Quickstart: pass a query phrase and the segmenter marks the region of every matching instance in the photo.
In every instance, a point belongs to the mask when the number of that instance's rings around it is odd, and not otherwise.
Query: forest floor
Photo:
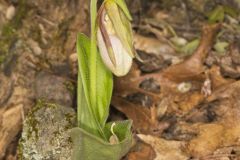
[[[122,78],[115,78],[113,95],[109,120],[116,120],[133,119],[134,143],[130,151],[122,160],[240,160],[240,31],[240,0],[127,0],[128,5],[133,17],[134,44],[141,61],[136,59],[129,74]],[[20,139],[25,118],[32,111],[38,100],[43,99],[52,103],[56,103],[67,107],[76,109],[76,83],[77,79],[76,54],[76,34],[81,31],[89,35],[89,11],[88,0],[53,0],[46,3],[46,0],[29,1],[25,0],[0,0],[0,160],[16,160],[18,153],[17,146]]]

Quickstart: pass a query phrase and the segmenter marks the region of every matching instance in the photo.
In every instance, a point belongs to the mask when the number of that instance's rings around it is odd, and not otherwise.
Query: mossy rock
[[[24,122],[22,136],[19,145],[19,159],[22,160],[70,160],[72,153],[72,144],[71,140],[69,136],[69,129],[73,128],[75,124],[76,120],[76,114],[72,108],[62,106],[53,104],[45,103],[40,102],[30,113],[26,118]]]

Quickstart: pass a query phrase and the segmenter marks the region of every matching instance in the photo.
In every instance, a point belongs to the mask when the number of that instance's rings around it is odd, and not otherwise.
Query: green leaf
[[[239,12],[235,9],[229,6],[223,6],[225,14],[227,14],[232,17],[237,17],[238,13]]]
[[[97,129],[95,129],[99,127],[98,126],[95,122],[95,119],[93,114],[90,109],[88,103],[87,105],[86,95],[85,95],[83,87],[81,74],[78,74],[78,96],[77,101],[78,109],[77,111],[78,127],[80,127],[86,130],[91,133],[95,133],[93,134],[97,135],[99,134]]]
[[[116,2],[117,4],[122,10],[129,20],[132,21],[132,19],[131,14],[130,14],[127,6],[125,2],[125,0],[115,0],[115,4]]]
[[[111,99],[113,87],[113,82],[112,73],[107,69],[103,63],[99,53],[98,52],[96,59],[97,57],[96,64],[97,62],[97,67],[96,78],[97,76],[96,84],[96,88],[95,93],[96,91],[97,106],[96,106],[98,113],[98,119],[102,127],[104,127],[105,124],[109,114],[109,110]]]
[[[100,125],[94,114],[94,109],[91,104],[91,98],[92,98],[89,91],[90,89],[89,65],[90,45],[90,41],[88,37],[83,34],[78,34],[77,40],[77,44],[78,64],[79,68],[78,79],[78,126],[87,130],[88,131],[97,135],[102,135],[99,133],[100,127]]]
[[[77,48],[79,63],[79,78],[78,83],[79,87],[78,94],[78,99],[79,103],[78,104],[80,120],[81,120],[80,124],[85,123],[86,119],[91,117],[93,120],[89,120],[89,128],[92,128],[93,126],[100,131],[100,133],[104,138],[104,134],[102,129],[105,125],[109,112],[109,108],[111,99],[113,84],[112,76],[111,72],[107,69],[103,63],[99,53],[96,53],[96,58],[94,61],[96,68],[96,74],[92,77],[90,77],[90,72],[92,71],[92,67],[90,65],[90,60],[92,53],[90,49],[90,41],[88,37],[83,34],[79,34],[77,42]],[[96,88],[91,93],[90,87]],[[86,116],[85,113],[81,110],[85,110],[87,112]],[[84,108],[87,104],[88,110]],[[95,120],[95,124],[91,121]],[[80,88],[82,83],[82,89]],[[82,97],[84,93],[85,97]],[[96,101],[98,103],[93,103]],[[82,117],[86,117],[85,119]]]
[[[186,45],[187,44],[187,40],[181,37],[173,36],[175,37],[170,38],[170,41],[177,47],[181,47]]]
[[[225,42],[217,42],[214,46],[214,48],[218,53],[222,53],[221,54],[226,52],[226,49],[229,45],[229,43]]]
[[[222,22],[224,19],[224,10],[223,6],[219,6],[221,5],[217,6],[214,10],[209,13],[208,19],[210,23],[218,22]]]
[[[124,120],[126,121],[121,121],[111,122],[107,123],[104,129],[104,132],[107,138],[109,139],[112,134],[111,129],[112,124],[115,123],[114,130],[114,132],[117,136],[120,142],[124,141],[125,139],[131,135],[131,130],[132,120]]]
[[[130,130],[132,122],[131,121],[117,122],[113,122],[116,124],[113,129],[114,135],[120,139],[120,142],[116,144],[110,144],[109,139],[112,133],[109,127],[111,127],[112,123],[105,124],[108,116],[113,86],[113,80],[111,72],[107,69],[103,63],[99,53],[98,52],[96,42],[96,12],[97,0],[91,0],[91,40],[83,34],[78,34],[77,41],[77,47],[79,71],[78,78],[78,127],[71,130],[71,136],[74,144],[72,160],[77,160],[81,159],[88,160],[92,160],[96,159],[101,160],[118,160],[127,153],[132,143],[132,135]],[[120,18],[119,14],[117,18]]]
[[[213,23],[217,22],[221,22],[224,21],[225,14],[227,14],[232,17],[237,17],[238,13],[239,12],[235,9],[229,6],[226,6],[218,5],[214,10],[209,13],[208,18],[209,22]]]
[[[96,78],[97,80],[96,73],[96,68],[97,70],[96,61],[97,52],[96,31],[97,31],[96,28],[97,9],[97,0],[91,0],[90,8],[91,16],[91,38],[90,51],[91,53],[89,57],[89,65],[91,68],[89,72],[90,80],[90,87],[89,87],[92,99],[91,101],[91,105],[95,107],[97,106],[97,102],[95,93],[96,87]]]
[[[91,134],[80,128],[73,128],[71,131],[71,137],[73,141],[73,153],[72,160],[104,160],[118,160],[122,158],[128,151],[132,145],[132,135],[130,130],[132,122],[130,121],[125,121],[121,122],[115,122],[116,124],[114,128],[114,133],[115,131],[116,135],[120,137],[120,142],[117,144],[111,144]],[[105,132],[110,133],[109,127],[110,127],[112,123],[108,124],[107,124],[105,128]],[[108,134],[108,137],[110,137],[110,134]]]
[[[183,47],[180,49],[180,51],[185,53],[186,54],[192,54],[193,52],[198,46],[200,42],[200,40],[198,39],[196,39],[188,43]]]
[[[84,93],[86,97],[86,101],[89,106],[91,105],[90,100],[89,86],[90,86],[89,79],[90,81],[89,72],[89,68],[88,63],[89,65],[90,46],[90,41],[88,37],[81,33],[79,33],[77,39],[77,49],[78,59],[79,73],[82,80],[82,82],[81,80],[84,89]]]

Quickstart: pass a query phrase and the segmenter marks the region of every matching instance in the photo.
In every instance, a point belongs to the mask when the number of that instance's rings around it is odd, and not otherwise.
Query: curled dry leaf
[[[199,47],[197,49],[191,57],[190,57],[186,60],[178,64],[172,66],[168,68],[164,71],[162,76],[169,79],[170,80],[174,81],[179,82],[190,80],[198,78],[201,78],[201,73],[203,73],[204,69],[203,63],[207,55],[211,48],[215,35],[221,26],[219,24],[215,24],[213,25],[207,25],[203,27],[202,36]]]
[[[174,49],[168,45],[169,44],[160,41],[156,39],[152,38],[145,37],[138,34],[135,34],[134,37],[134,45],[137,50],[143,51],[150,54],[160,55],[165,59],[170,59],[176,56],[175,53]]]
[[[215,91],[212,95],[207,98],[208,103],[209,101],[213,101],[218,99],[231,98],[231,97],[235,91],[236,94],[239,91],[240,87],[240,81],[237,81],[230,84],[226,85],[224,85],[222,86],[215,90]]]
[[[230,83],[234,81],[233,80],[227,79],[226,79],[221,75],[220,71],[220,67],[213,65],[215,66],[212,66],[208,72],[209,73],[209,77],[212,83],[211,82],[212,90],[218,89],[216,88],[221,87]]]
[[[158,134],[160,133],[170,125],[167,123],[159,123],[154,115],[152,115],[151,110],[145,107],[144,107],[137,105],[136,105],[118,97],[114,96],[112,102],[112,103],[115,107],[117,109],[122,112],[126,114],[127,117],[133,120],[133,126],[139,133],[143,133]]]

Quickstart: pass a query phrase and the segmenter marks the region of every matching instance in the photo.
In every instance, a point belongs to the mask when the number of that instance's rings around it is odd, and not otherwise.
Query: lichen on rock
[[[71,108],[58,105],[41,102],[39,102],[35,107],[29,114],[26,118],[24,122],[22,136],[19,145],[19,159],[22,160],[70,160],[72,152],[72,144],[71,140],[69,136],[69,129],[73,128],[75,124],[76,120],[75,111]]]

